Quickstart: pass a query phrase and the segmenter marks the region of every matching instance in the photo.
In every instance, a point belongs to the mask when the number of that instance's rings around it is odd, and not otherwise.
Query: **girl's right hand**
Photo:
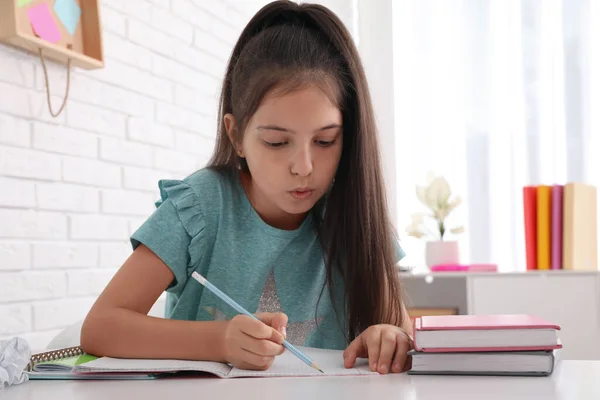
[[[224,337],[224,351],[225,359],[234,366],[241,369],[258,370],[267,370],[273,363],[275,356],[282,354],[285,349],[282,344],[285,336],[288,317],[282,313],[259,313],[254,315],[260,320],[258,321],[245,315],[237,315],[227,322]]]

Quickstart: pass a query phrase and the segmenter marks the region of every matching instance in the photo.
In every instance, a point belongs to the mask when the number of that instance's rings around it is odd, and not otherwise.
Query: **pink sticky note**
[[[47,3],[43,3],[26,10],[34,31],[39,37],[52,43],[56,43],[60,41],[61,35],[50,12],[50,10]]]

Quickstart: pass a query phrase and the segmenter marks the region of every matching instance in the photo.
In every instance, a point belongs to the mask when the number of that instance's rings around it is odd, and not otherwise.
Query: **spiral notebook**
[[[225,363],[206,361],[175,360],[163,359],[128,359],[105,357],[97,357],[86,354],[79,347],[75,347],[34,355],[25,371],[31,379],[153,379],[174,376],[180,373],[206,373],[221,378],[250,377],[268,377],[351,376],[379,374],[375,372],[371,372],[366,359],[357,359],[355,367],[346,369],[343,364],[343,351],[302,347],[297,347],[316,362],[323,369],[324,373],[316,371],[305,364],[288,351],[275,358],[273,365],[266,371],[256,371],[239,369]]]
[[[32,356],[29,363],[24,370],[31,380],[44,380],[87,379],[154,379],[157,374],[139,373],[129,373],[123,374],[119,373],[95,374],[89,374],[83,375],[74,373],[74,369],[78,366],[98,359],[98,357],[84,353],[80,346],[75,346],[36,354]]]
[[[72,347],[68,348],[37,354],[32,357],[27,367],[28,371],[44,372],[45,371],[60,371],[58,372],[70,371],[74,367],[81,364],[97,359],[97,357],[84,353],[80,347]]]

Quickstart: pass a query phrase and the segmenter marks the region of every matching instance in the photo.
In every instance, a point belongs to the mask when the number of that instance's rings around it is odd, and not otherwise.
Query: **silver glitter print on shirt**
[[[271,271],[265,284],[258,304],[257,313],[262,312],[269,312],[273,313],[282,312],[280,300],[277,293],[275,280],[273,271]],[[303,345],[308,337],[322,320],[322,316],[317,319],[311,319],[306,321],[294,322],[288,323],[286,328],[287,340],[294,345]],[[218,321],[227,319],[226,315],[216,307],[204,307],[205,310],[212,316],[214,320]]]
[[[270,312],[274,313],[278,312],[282,312],[281,307],[281,303],[277,293],[273,270],[269,275],[261,296],[258,307],[258,312]],[[288,323],[287,329],[287,340],[294,345],[302,345],[317,326],[318,323],[322,321],[322,317],[317,320],[313,319],[305,321]]]

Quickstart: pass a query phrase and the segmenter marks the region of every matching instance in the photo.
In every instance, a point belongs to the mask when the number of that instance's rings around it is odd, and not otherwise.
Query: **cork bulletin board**
[[[49,112],[53,117],[57,117],[63,111],[69,95],[71,66],[90,70],[104,67],[99,4],[97,0],[0,0],[0,41],[37,55],[43,68],[46,90],[46,94]],[[50,85],[46,63],[47,58],[65,64],[67,69],[67,82],[63,101],[58,111],[54,111],[51,101]]]
[[[102,46],[99,0],[0,0],[0,40],[14,46],[36,54],[42,53],[48,59],[86,69],[102,68],[104,64]]]

